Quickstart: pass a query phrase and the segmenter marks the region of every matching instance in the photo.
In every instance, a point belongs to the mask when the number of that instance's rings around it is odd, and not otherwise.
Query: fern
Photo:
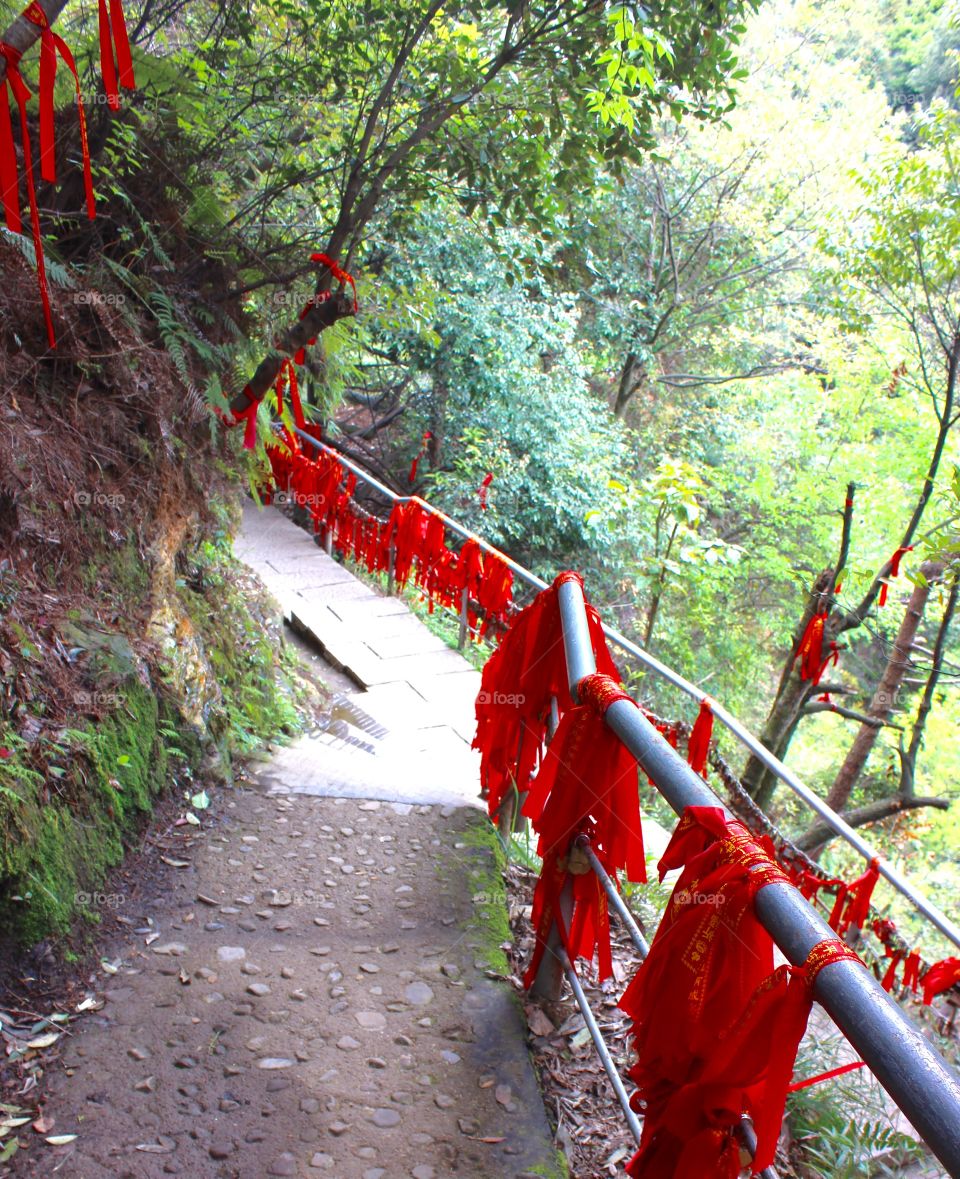
[[[147,303],[157,322],[164,346],[171,358],[178,373],[184,382],[189,385],[191,377],[185,344],[191,341],[190,335],[183,329],[177,310],[170,297],[162,290],[156,289],[147,296]]]
[[[67,289],[75,289],[76,281],[66,267],[50,256],[49,252],[45,251],[44,257],[46,277],[55,285]],[[0,232],[5,240],[18,248],[29,265],[35,269],[37,264],[36,255],[32,239],[27,234],[16,234],[11,232],[4,227],[0,227]]]
[[[799,1091],[788,1098],[787,1116],[795,1139],[802,1147],[802,1160],[810,1173],[829,1179],[863,1179],[867,1176],[877,1178],[902,1174],[904,1163],[925,1157],[922,1145],[891,1124],[892,1104],[874,1079],[867,1074],[858,1074],[848,1081],[832,1081]],[[832,1037],[811,1038],[802,1043],[796,1071],[800,1075],[814,1075],[835,1065],[839,1041]],[[856,1119],[850,1116],[850,1109],[859,1110]]]
[[[118,186],[114,190],[115,194],[133,215],[138,223],[138,227],[160,265],[171,271],[175,269],[175,265],[173,261],[163,248],[150,222],[143,217],[136,204],[124,189]]]

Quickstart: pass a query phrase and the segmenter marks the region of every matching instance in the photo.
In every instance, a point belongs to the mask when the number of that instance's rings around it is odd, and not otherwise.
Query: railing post
[[[549,1001],[555,1002],[560,999],[565,973],[564,961],[566,957],[555,919],[551,925],[547,940],[547,944],[536,977],[529,991],[532,996]],[[569,929],[573,911],[573,901],[572,886],[568,876],[559,899],[560,918],[565,928]]]
[[[497,822],[499,832],[502,838],[507,839],[511,837],[515,828],[515,821],[518,809],[518,795],[515,785],[504,797],[497,811]]]
[[[388,550],[387,579],[387,594],[392,596],[395,592],[395,582],[394,578],[396,549],[394,544],[391,540]]]
[[[461,651],[464,648],[469,630],[469,590],[465,585],[461,591],[460,616],[458,642],[458,647]]]

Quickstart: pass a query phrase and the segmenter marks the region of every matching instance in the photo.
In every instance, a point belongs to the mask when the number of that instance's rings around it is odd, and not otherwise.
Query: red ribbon
[[[27,121],[26,104],[32,95],[23,81],[19,70],[20,52],[5,42],[0,42],[0,54],[7,60],[7,74],[0,88],[0,180],[3,190],[3,201],[7,227],[14,233],[22,233],[22,222],[20,216],[16,158],[14,148],[7,85],[12,89],[19,111],[26,178],[30,209],[33,242],[36,259],[38,279],[49,344],[54,349],[56,342],[51,313],[34,179],[32,152]]]
[[[864,1061],[858,1061],[839,1066],[823,1073],[813,1076],[802,1081],[790,1084],[787,1089],[787,1093],[793,1093],[866,1066]]]
[[[302,321],[313,308],[327,301],[330,297],[329,292],[321,292],[310,297],[307,301],[300,313],[298,318]],[[294,355],[294,363],[300,365],[304,364],[306,348],[301,346]],[[317,337],[315,336],[308,339],[307,346],[312,346],[316,344]]]
[[[334,280],[342,284],[349,283],[353,289],[353,309],[355,313],[358,309],[357,293],[355,281],[351,275],[340,267],[338,263],[323,253],[313,253],[310,261],[327,266]]]
[[[481,483],[478,489],[478,497],[481,510],[486,511],[488,508],[488,492],[494,478],[493,472],[488,472]]]
[[[691,732],[688,743],[688,761],[695,773],[705,777],[709,749],[713,728],[713,715],[710,705],[709,699],[705,697],[701,702],[699,714]]]
[[[423,435],[420,449],[413,459],[408,476],[408,482],[413,483],[416,478],[419,461],[426,451],[428,442],[432,437],[431,431],[427,430]]]
[[[923,1003],[928,1006],[932,1001],[933,997],[955,986],[960,980],[960,958],[950,957],[932,965],[923,975],[921,982],[923,989]]]
[[[732,1130],[745,1112],[753,1118],[757,1139],[754,1173],[773,1162],[796,1054],[812,1004],[814,984],[820,969],[840,960],[860,961],[851,949],[835,938],[816,944],[802,967],[773,967],[773,941],[756,916],[753,901],[760,886],[786,878],[773,859],[773,845],[766,837],[755,839],[739,822],[727,820],[719,808],[691,807],[686,810],[659,865],[661,878],[672,868],[683,867],[647,957],[619,1004],[632,1019],[637,1061],[629,1074],[639,1087],[630,1104],[645,1103],[643,1132],[638,1152],[626,1167],[629,1175],[647,1179],[735,1178],[740,1174],[739,1153]]]
[[[566,944],[571,960],[579,957],[591,960],[596,948],[600,981],[612,975],[607,898],[594,872],[571,872],[568,856],[572,840],[579,834],[586,835],[609,876],[616,880],[617,872],[623,868],[631,881],[646,882],[646,876],[638,795],[636,759],[602,720],[607,708],[617,700],[631,700],[611,676],[594,674],[584,677],[577,686],[581,703],[563,714],[522,809],[539,834],[538,851],[545,864],[535,891],[532,920],[537,938],[535,953],[523,979],[526,987],[534,981],[546,947],[548,933],[558,914],[560,893],[569,877],[574,895],[574,909]]]
[[[232,427],[237,425],[242,421],[246,422],[243,444],[244,449],[251,450],[255,448],[257,434],[256,427],[256,420],[260,402],[254,399],[250,386],[246,385],[241,392],[249,398],[249,403],[245,409],[234,414],[234,419],[228,423],[224,417],[225,423]]]
[[[798,646],[794,659],[801,659],[801,680],[811,680],[817,684],[829,658],[825,663],[822,658],[822,649],[825,624],[828,614],[824,611],[815,613],[809,621]]]
[[[830,923],[842,937],[850,928],[861,929],[868,917],[871,897],[879,878],[879,860],[874,858],[870,863],[865,873],[844,890],[842,900],[847,902],[845,908],[842,906],[840,890],[838,892],[838,901],[831,918]],[[834,926],[834,913],[838,918]]]
[[[901,982],[901,986],[905,988],[909,988],[915,993],[919,986],[920,956],[918,950],[913,950],[907,957],[905,964]]]
[[[477,728],[472,747],[481,751],[480,779],[491,817],[514,786],[520,792],[527,790],[545,743],[551,700],[555,696],[560,714],[573,706],[566,671],[557,589],[564,580],[580,580],[576,573],[561,573],[552,586],[540,593],[526,608],[514,615],[500,643],[485,664],[476,705]],[[510,569],[490,552],[484,556],[480,603],[488,613],[498,608],[505,619],[511,581]],[[595,608],[587,606],[588,627],[598,673],[619,679]]]
[[[913,551],[913,545],[898,547],[891,558],[888,579],[893,580],[899,575],[900,563],[903,556],[907,553]],[[886,604],[888,591],[888,581],[884,580],[881,584],[878,607],[882,607]]]
[[[33,0],[21,15],[41,29],[41,47],[39,81],[41,174],[44,180],[51,183],[56,181],[54,102],[54,85],[56,74],[58,53],[63,59],[74,78],[79,121],[87,211],[89,220],[95,219],[95,205],[86,116],[76,64],[69,48],[61,37],[52,31],[44,10]]]
[[[102,75],[108,104],[112,111],[118,111],[120,107],[117,77],[119,72],[119,85],[126,89],[134,89],[136,85],[129,42],[121,0],[109,0],[109,14],[106,0],[99,0],[99,27]],[[114,44],[116,49],[116,65],[114,61]]]
[[[289,359],[284,359],[276,380],[275,387],[277,398],[277,415],[282,417],[283,409],[283,392],[284,386],[288,385],[289,391],[290,403],[296,426],[301,429],[305,429],[307,424],[303,413],[295,367]]]

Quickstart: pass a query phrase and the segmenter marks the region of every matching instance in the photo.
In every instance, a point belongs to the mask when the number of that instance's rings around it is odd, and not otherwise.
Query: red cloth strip
[[[864,1061],[858,1061],[841,1066],[799,1082],[791,1083],[787,1089],[788,1093],[796,1092],[866,1066]]]
[[[99,0],[99,28],[102,77],[109,107],[113,111],[118,111],[120,107],[117,76],[119,70],[119,85],[127,89],[134,89],[136,85],[126,25],[121,0],[109,0],[109,13],[106,0]],[[114,45],[116,49],[116,64],[114,60]]]
[[[798,645],[794,658],[801,661],[801,679],[818,683],[826,663],[822,657],[822,650],[827,611],[815,613],[810,619]]]
[[[710,742],[712,737],[713,725],[713,715],[709,699],[705,697],[701,702],[698,716],[689,737],[688,746],[688,761],[693,771],[701,776],[705,776]]]
[[[432,437],[432,432],[428,430],[423,433],[423,435],[420,448],[412,461],[408,476],[408,482],[413,483],[416,478],[418,466],[420,460],[426,452],[428,443]]]
[[[87,212],[89,220],[95,219],[95,202],[92,178],[86,115],[78,73],[72,53],[62,38],[52,31],[44,11],[35,0],[21,14],[41,29],[41,50],[39,79],[41,176],[48,182],[55,183],[56,177],[54,104],[54,88],[58,53],[63,59],[74,79],[80,130]]]
[[[12,145],[12,133],[9,121],[9,107],[6,96],[6,85],[10,85],[18,106],[30,211],[33,242],[36,258],[38,281],[50,349],[55,348],[56,342],[51,312],[34,178],[32,151],[27,120],[26,105],[31,96],[21,76],[19,69],[20,53],[13,47],[4,42],[0,42],[0,54],[6,59],[8,68],[5,81],[0,87],[4,96],[0,111],[0,122],[5,123],[5,130],[0,133],[0,146],[5,150]],[[4,196],[8,227],[10,208],[7,204],[7,171],[5,167]],[[19,222],[19,208],[15,219]]]
[[[282,417],[283,409],[283,390],[285,386],[289,389],[290,404],[296,426],[300,429],[305,429],[307,424],[303,413],[295,367],[289,359],[283,359],[275,384],[275,389],[277,397],[277,414]]]
[[[311,261],[327,266],[334,280],[342,284],[349,283],[353,290],[353,307],[355,313],[358,309],[356,285],[352,276],[340,267],[338,263],[324,253],[315,253],[311,255]]]
[[[913,551],[913,545],[898,547],[891,558],[889,574],[887,575],[889,580],[895,579],[899,574],[901,560],[906,553]],[[878,607],[883,607],[887,601],[888,589],[888,581],[884,580],[881,585],[880,593],[878,601]]]
[[[0,87],[0,193],[2,197],[6,226],[11,233],[22,234],[22,222],[20,214],[18,174],[16,153],[13,137],[7,86],[5,81]]]

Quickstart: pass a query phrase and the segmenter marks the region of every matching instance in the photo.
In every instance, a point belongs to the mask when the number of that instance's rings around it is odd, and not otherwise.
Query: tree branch
[[[809,715],[822,712],[832,712],[847,719],[855,720],[865,725],[879,729],[885,727],[899,729],[903,727],[881,719],[831,702],[817,701],[810,701],[802,708],[802,715]]]
[[[953,801],[943,797],[931,797],[907,796],[898,794],[886,799],[876,801],[842,814],[842,818],[852,827],[857,828],[876,822],[908,810],[930,807],[947,811]],[[797,848],[808,853],[817,851],[828,843],[837,835],[826,823],[818,822],[801,835],[792,841]]]

